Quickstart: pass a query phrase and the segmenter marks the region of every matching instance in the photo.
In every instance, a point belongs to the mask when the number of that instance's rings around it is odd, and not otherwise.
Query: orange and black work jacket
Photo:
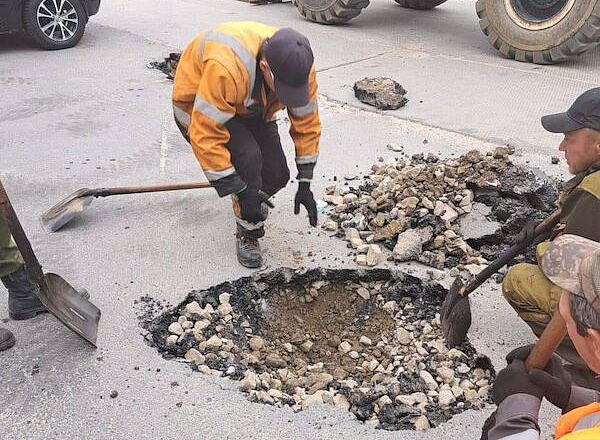
[[[235,116],[248,117],[261,115],[265,122],[274,121],[276,112],[285,108],[263,81],[257,58],[263,42],[275,33],[278,29],[254,22],[223,23],[207,32],[201,34],[191,42],[182,54],[178,64],[174,81],[173,106],[176,123],[189,140],[206,176],[221,197],[238,190],[244,186],[231,161],[230,154],[226,147],[231,135],[224,125]],[[291,124],[290,133],[295,145],[298,178],[311,179],[318,155],[321,129],[317,104],[316,70],[313,65],[309,76],[310,102],[303,107],[287,109]]]
[[[488,440],[540,440],[540,431],[538,423],[538,416],[541,400],[534,396],[520,393],[507,397],[497,409],[494,426],[488,433]],[[572,386],[569,402],[564,414],[557,423],[555,429],[555,440],[600,440],[600,392],[575,386]]]

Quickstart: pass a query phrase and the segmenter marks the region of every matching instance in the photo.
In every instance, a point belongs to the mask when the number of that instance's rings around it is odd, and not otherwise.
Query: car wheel
[[[26,0],[23,9],[23,18],[25,31],[34,42],[43,49],[52,50],[68,48],[77,44],[83,35],[88,17],[85,9],[79,0]]]

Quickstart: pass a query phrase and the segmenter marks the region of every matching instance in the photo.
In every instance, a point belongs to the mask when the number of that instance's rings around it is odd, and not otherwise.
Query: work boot
[[[8,349],[15,345],[15,338],[13,334],[13,333],[6,329],[2,328],[0,328],[0,351],[3,351]]]
[[[262,264],[262,252],[259,244],[258,239],[244,236],[245,235],[236,234],[237,257],[240,264],[248,268],[259,268]]]
[[[36,284],[32,282],[27,273],[23,265],[18,270],[0,279],[9,292],[8,306],[10,319],[21,320],[29,319],[35,316],[39,313],[47,312],[48,311],[38,298],[39,288]]]

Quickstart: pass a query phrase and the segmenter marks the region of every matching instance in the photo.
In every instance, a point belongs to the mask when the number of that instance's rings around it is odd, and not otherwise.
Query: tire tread
[[[369,5],[369,0],[338,0],[330,7],[323,11],[313,11],[301,0],[292,0],[292,2],[297,8],[301,15],[311,21],[324,24],[338,24],[346,22],[359,15],[361,11]]]
[[[395,0],[396,3],[405,8],[420,10],[429,10],[434,8],[438,6],[447,1],[448,0]]]
[[[573,35],[558,45],[542,51],[528,51],[519,49],[513,46],[508,42],[503,40],[494,28],[487,15],[486,8],[483,0],[477,0],[476,5],[476,10],[482,31],[488,38],[491,44],[503,54],[506,58],[513,58],[520,61],[532,62],[536,64],[552,64],[563,61],[578,55],[596,46],[600,43],[600,3],[596,6],[587,22]]]

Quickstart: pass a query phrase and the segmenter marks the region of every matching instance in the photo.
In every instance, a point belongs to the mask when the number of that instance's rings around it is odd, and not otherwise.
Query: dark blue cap
[[[266,42],[263,53],[269,65],[274,76],[275,93],[280,101],[288,107],[301,107],[307,105],[310,100],[309,85],[308,81],[314,58],[309,41],[305,36],[290,28],[283,28],[274,33]]]
[[[600,88],[594,88],[585,92],[577,98],[567,112],[550,115],[542,117],[542,124],[545,129],[554,133],[565,133],[587,127],[595,130],[600,131]]]

